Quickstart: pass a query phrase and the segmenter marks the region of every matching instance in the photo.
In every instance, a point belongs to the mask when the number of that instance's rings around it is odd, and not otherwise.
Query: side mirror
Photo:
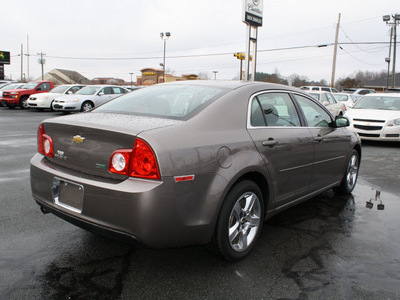
[[[100,96],[104,95],[104,91],[103,93],[102,91],[97,94],[99,96]]]
[[[350,122],[348,118],[343,116],[338,116],[337,118],[336,116],[335,123],[336,127],[338,128],[342,127],[346,127],[350,126]]]
[[[329,102],[328,101],[324,101],[321,103],[325,106],[328,106],[329,104]]]

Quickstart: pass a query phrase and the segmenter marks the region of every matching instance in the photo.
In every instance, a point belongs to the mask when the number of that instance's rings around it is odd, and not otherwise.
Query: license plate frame
[[[55,204],[72,211],[78,213],[82,213],[84,192],[84,188],[83,185],[60,178],[54,177],[53,179],[52,192]]]

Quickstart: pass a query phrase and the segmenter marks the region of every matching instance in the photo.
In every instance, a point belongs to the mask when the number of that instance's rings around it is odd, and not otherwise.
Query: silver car
[[[228,260],[239,260],[250,252],[260,234],[263,222],[275,214],[331,188],[340,193],[351,194],[357,179],[361,154],[361,146],[357,134],[346,129],[350,122],[344,116],[336,118],[319,102],[297,89],[279,85],[256,82],[189,81],[155,85],[122,96],[86,113],[43,120],[38,129],[38,152],[31,160],[31,182],[32,194],[44,213],[50,212],[80,227],[110,236],[158,248],[205,244]]]
[[[74,94],[70,95],[62,95],[55,98],[52,104],[53,110],[57,111],[61,111],[65,113],[76,111],[87,111],[104,103],[122,95],[129,92],[128,90],[122,87],[117,86],[103,85],[91,85],[83,88],[78,91]]]

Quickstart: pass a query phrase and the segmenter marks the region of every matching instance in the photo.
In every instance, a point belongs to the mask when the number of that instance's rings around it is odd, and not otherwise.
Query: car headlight
[[[392,120],[388,121],[387,126],[400,126],[400,118],[399,118]]]

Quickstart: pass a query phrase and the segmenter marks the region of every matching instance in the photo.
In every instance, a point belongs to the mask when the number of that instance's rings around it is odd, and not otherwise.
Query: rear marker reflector
[[[186,175],[184,176],[175,176],[174,179],[176,183],[179,182],[191,181],[194,180],[195,176],[193,175]]]

